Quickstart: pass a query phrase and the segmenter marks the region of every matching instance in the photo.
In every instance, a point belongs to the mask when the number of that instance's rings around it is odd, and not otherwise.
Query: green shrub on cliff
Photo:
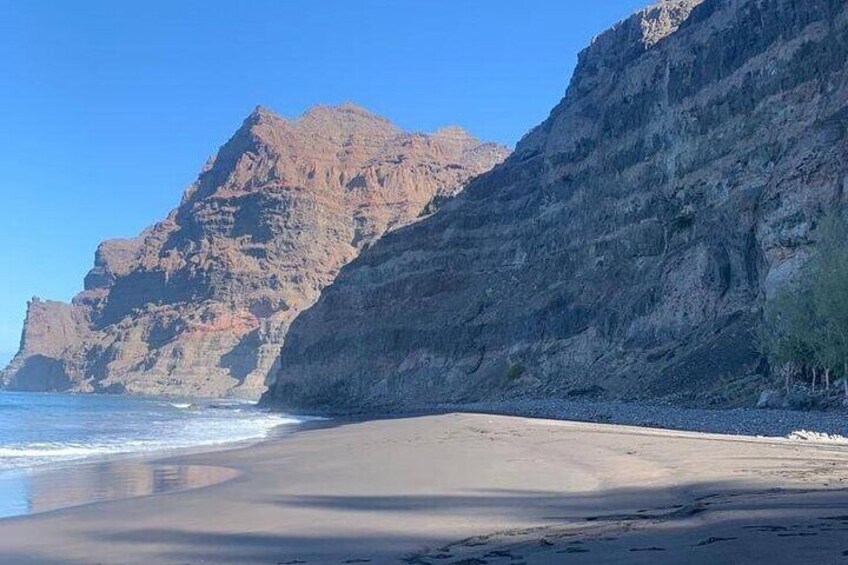
[[[514,363],[509,366],[506,375],[507,380],[514,380],[519,378],[523,375],[525,368],[521,363]]]
[[[829,389],[833,376],[846,377],[846,395],[848,395],[848,226],[840,216],[833,214],[823,220],[819,228],[820,236],[817,253],[794,283],[787,286],[766,303],[764,314],[764,320],[760,335],[761,350],[768,358],[773,367],[792,367],[796,374],[810,379],[814,389],[820,380]]]

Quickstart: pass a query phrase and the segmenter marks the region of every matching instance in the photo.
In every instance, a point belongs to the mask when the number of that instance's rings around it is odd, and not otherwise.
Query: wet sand
[[[336,422],[251,447],[174,458],[158,464],[235,469],[239,475],[221,484],[181,492],[111,501],[0,521],[0,563],[284,563],[289,565],[319,563],[513,563],[848,563],[848,449],[840,446],[487,415],[451,414],[353,423]]]
[[[219,484],[237,477],[239,473],[235,468],[200,465],[187,465],[150,462],[138,457],[124,457],[68,465],[54,469],[40,470],[21,470],[7,471],[0,474],[0,519],[5,518],[45,512],[104,501],[172,493]]]

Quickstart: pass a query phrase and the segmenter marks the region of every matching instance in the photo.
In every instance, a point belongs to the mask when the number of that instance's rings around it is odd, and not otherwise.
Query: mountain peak
[[[337,105],[316,105],[309,108],[295,121],[296,125],[321,135],[364,138],[372,139],[389,137],[401,134],[403,130],[385,118],[353,103],[347,102]]]
[[[574,74],[575,80],[587,73],[590,68],[596,72],[601,69],[620,69],[628,66],[646,51],[677,31],[704,0],[661,0],[651,5],[639,10],[592,39],[591,44],[579,54],[578,66]]]
[[[642,43],[646,48],[654,45],[677,30],[689,16],[694,9],[705,0],[661,0],[637,13],[642,35]]]
[[[391,122],[353,103],[313,106],[298,117],[286,118],[264,106],[257,106],[186,191],[179,207],[136,239],[107,241],[98,248],[94,265],[84,280],[84,290],[70,303],[31,301],[18,357],[0,377],[0,384],[13,388],[127,391],[220,397],[230,395],[258,397],[274,364],[287,329],[296,315],[311,305],[344,265],[388,231],[412,222],[460,189],[469,180],[503,160],[508,150],[473,152],[480,144],[439,137],[423,143],[418,134],[406,134]]]
[[[336,105],[317,104],[308,109],[305,114],[313,112],[323,112],[342,115],[346,114],[369,118],[377,119],[383,121],[389,121],[381,116],[363,107],[352,102],[344,102]]]
[[[287,120],[277,113],[266,106],[257,105],[249,115],[245,119],[243,123],[242,129],[249,129],[258,124],[280,122],[286,122]]]
[[[435,137],[459,141],[478,141],[476,137],[460,126],[447,126],[439,128],[431,134]]]
[[[267,107],[260,104],[261,105],[256,105],[251,115],[277,115],[274,111]]]

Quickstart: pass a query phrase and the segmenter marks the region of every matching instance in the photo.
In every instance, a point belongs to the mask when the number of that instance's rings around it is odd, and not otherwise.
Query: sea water
[[[16,469],[28,469],[118,455],[217,445],[265,438],[281,425],[300,423],[300,418],[260,410],[253,403],[234,400],[180,400],[123,396],[0,392],[0,472]]]
[[[0,519],[61,509],[96,502],[175,492],[219,483],[238,476],[238,467],[220,467],[160,461],[158,456],[190,448],[201,448],[262,439],[291,428],[305,419],[261,410],[252,403],[230,400],[175,400],[171,399],[47,393],[22,393],[0,392]],[[154,458],[133,456],[154,453]]]

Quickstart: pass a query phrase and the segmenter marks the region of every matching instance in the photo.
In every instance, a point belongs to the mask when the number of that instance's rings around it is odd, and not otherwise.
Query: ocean
[[[183,400],[121,396],[0,392],[0,472],[15,469],[28,469],[125,454],[218,445],[265,438],[281,425],[300,423],[300,418],[260,410],[252,403],[234,400]]]
[[[260,440],[291,428],[306,419],[260,410],[253,403],[230,400],[184,400],[115,396],[0,392],[0,519],[56,510],[95,502],[167,493],[216,484],[238,476],[238,469],[152,460],[133,456],[147,453],[168,454],[190,448],[199,448]]]

